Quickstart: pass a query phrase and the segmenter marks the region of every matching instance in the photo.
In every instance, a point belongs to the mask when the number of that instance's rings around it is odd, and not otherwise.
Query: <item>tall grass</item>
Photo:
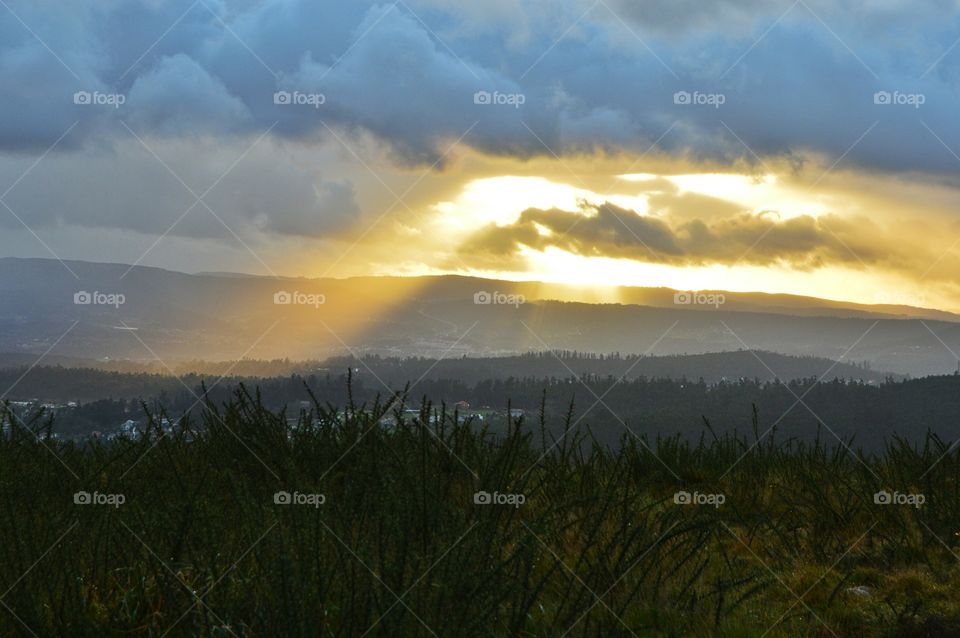
[[[183,420],[183,430],[165,436],[159,426],[166,414],[151,414],[149,433],[141,439],[77,444],[50,439],[50,421],[22,423],[5,410],[0,453],[0,636],[804,636],[959,635],[957,534],[960,527],[959,454],[931,435],[920,447],[893,440],[882,454],[867,457],[840,444],[826,431],[816,442],[781,441],[755,420],[753,437],[713,436],[707,423],[700,441],[639,439],[627,433],[615,451],[597,446],[584,426],[555,439],[544,421],[511,420],[507,432],[495,433],[427,400],[412,417],[402,395],[339,407],[318,404],[296,415],[269,411],[256,393],[241,389],[229,404],[207,406]],[[925,497],[922,507],[875,504],[880,489]],[[278,491],[325,495],[322,506],[275,503]],[[474,503],[477,491],[524,495],[520,506]],[[123,505],[74,504],[77,491],[124,497]],[[723,494],[723,505],[676,504],[674,494]]]

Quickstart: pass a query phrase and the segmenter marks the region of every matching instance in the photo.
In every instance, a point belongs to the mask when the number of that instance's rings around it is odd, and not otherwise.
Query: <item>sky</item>
[[[868,303],[902,303],[960,311],[960,92],[960,6],[957,2],[690,0],[491,0],[481,3],[423,0],[329,2],[322,0],[2,0],[0,9],[0,255],[133,263],[190,272],[223,271],[302,276],[464,274],[594,285],[626,285],[793,293]]]

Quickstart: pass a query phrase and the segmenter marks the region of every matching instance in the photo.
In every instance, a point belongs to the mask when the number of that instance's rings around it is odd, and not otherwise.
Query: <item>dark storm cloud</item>
[[[89,190],[125,189],[108,167],[93,175],[82,165],[115,159],[114,171],[135,183],[149,181],[122,164],[130,127],[151,144],[182,144],[169,161],[204,175],[191,143],[209,151],[210,143],[240,149],[269,128],[271,139],[306,145],[325,139],[373,135],[403,164],[432,165],[465,132],[464,143],[489,154],[524,157],[589,153],[597,150],[647,152],[658,139],[658,150],[694,160],[758,163],[757,156],[819,154],[825,162],[871,170],[918,171],[950,176],[959,164],[960,127],[955,118],[960,61],[953,4],[934,2],[919,8],[898,1],[782,4],[729,0],[715,3],[661,2],[595,4],[578,0],[502,0],[469,7],[445,0],[411,0],[407,3],[337,2],[330,0],[95,0],[72,3],[12,0],[0,12],[0,155],[36,157],[75,124],[53,154],[74,157],[75,171],[62,167],[67,182],[84,180]],[[255,227],[284,232],[311,227],[318,202],[334,202],[324,214],[339,222],[355,208],[341,189],[282,161],[262,193],[247,193],[224,202]],[[38,200],[35,222],[61,215],[76,224],[114,223],[138,230],[162,225],[122,195],[116,195],[118,210],[76,204],[83,194],[60,185]],[[657,229],[631,219],[637,233],[657,244]],[[303,104],[274,102],[277,91],[307,96]],[[105,103],[75,104],[76,92],[100,97]],[[719,230],[708,224],[707,230],[689,227],[685,247],[700,233]],[[875,103],[876,92],[887,92],[893,103]],[[281,195],[288,183],[297,183],[291,197]]]
[[[748,0],[698,4],[686,2],[610,3],[622,23],[608,9],[578,2],[534,2],[529,6],[581,21],[570,31],[554,32],[555,18],[515,42],[512,16],[530,9],[495,2],[488,11],[498,27],[479,34],[470,30],[461,8],[442,2],[386,4],[296,0],[249,2],[140,2],[117,0],[57,5],[20,0],[9,5],[44,41],[40,42],[8,11],[0,11],[0,71],[6,99],[0,109],[0,149],[42,149],[79,118],[78,136],[99,141],[118,133],[118,119],[135,120],[157,135],[258,132],[278,120],[277,134],[303,139],[327,134],[324,125],[373,132],[407,161],[428,162],[477,121],[466,142],[491,153],[525,155],[580,151],[596,146],[643,149],[672,123],[679,124],[661,145],[674,151],[714,157],[751,157],[724,122],[757,154],[812,150],[835,156],[846,151],[875,120],[881,124],[850,151],[846,160],[876,167],[945,170],[956,161],[924,126],[925,122],[947,145],[960,144],[954,111],[959,53],[941,58],[958,35],[943,27],[958,11],[946,4],[910,10],[901,3],[842,3],[847,10],[813,0],[793,8]],[[81,108],[69,99],[77,90],[124,93],[130,98],[121,109]],[[284,89],[325,94],[322,108],[274,105],[273,92]],[[873,104],[875,91],[924,94],[923,107]],[[473,104],[475,91],[524,94],[522,107]],[[674,104],[676,91],[724,94],[722,107]],[[892,24],[900,27],[894,34],[880,37]],[[644,37],[653,53],[632,36]]]

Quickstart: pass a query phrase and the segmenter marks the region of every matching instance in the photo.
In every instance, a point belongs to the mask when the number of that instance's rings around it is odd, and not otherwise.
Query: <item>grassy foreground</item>
[[[761,427],[750,440],[709,435],[697,446],[670,439],[647,442],[627,436],[620,451],[589,451],[589,433],[578,428],[556,442],[537,421],[513,425],[509,435],[496,437],[425,403],[418,416],[405,415],[398,400],[337,410],[319,405],[290,426],[287,415],[266,411],[255,396],[242,392],[228,406],[206,406],[184,433],[81,446],[42,438],[43,423],[17,423],[7,414],[0,450],[0,636],[960,636],[960,491],[960,456],[932,437],[919,450],[897,442],[880,455],[863,459],[826,434],[823,443],[778,442]],[[875,503],[882,489],[897,504]],[[391,413],[398,422],[393,428],[379,425]]]

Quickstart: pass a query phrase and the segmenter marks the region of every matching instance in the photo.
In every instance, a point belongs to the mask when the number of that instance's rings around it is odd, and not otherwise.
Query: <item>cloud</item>
[[[82,228],[118,229],[145,234],[218,239],[235,242],[235,234],[250,241],[268,239],[272,236],[295,235],[323,238],[346,228],[360,219],[361,211],[349,178],[325,176],[308,154],[264,140],[257,145],[144,138],[147,148],[129,134],[126,140],[110,148],[49,156],[21,180],[5,199],[21,219],[34,230],[67,225]],[[0,157],[0,183],[13,183],[29,164],[29,159]],[[0,229],[20,228],[20,222],[10,214],[0,214]],[[197,203],[194,194],[203,196],[203,203]]]
[[[360,209],[356,201],[356,194],[352,183],[348,181],[322,181],[314,185],[315,202],[311,205],[300,205],[277,210],[275,202],[265,201],[258,207],[260,211],[253,214],[252,219],[260,229],[285,235],[311,237],[318,237],[327,234],[332,230],[345,228],[357,220],[359,216]]]
[[[789,266],[794,269],[806,270],[841,264],[858,268],[865,265],[891,262],[890,241],[876,241],[883,233],[875,224],[863,218],[851,223],[830,215],[819,218],[804,215],[782,220],[774,213],[741,211],[733,216],[706,221],[702,219],[672,220],[669,215],[662,217],[641,214],[609,203],[597,204],[583,202],[579,211],[527,209],[513,223],[500,226],[492,224],[478,233],[461,248],[463,258],[477,258],[487,265],[498,262],[515,263],[524,247],[539,251],[555,248],[580,256],[618,258],[678,266],[731,265],[740,264]]]
[[[619,17],[637,26],[651,28],[672,34],[694,30],[715,30],[719,27],[726,31],[742,32],[753,27],[775,11],[784,12],[790,5],[771,7],[771,3],[761,0],[718,0],[708,3],[697,2],[697,0],[649,0],[643,3],[637,3],[626,0],[611,0],[611,10]]]
[[[348,54],[334,64],[320,63],[308,55],[294,73],[281,79],[280,86],[290,91],[316,92],[325,96],[326,102],[320,109],[284,108],[294,114],[287,118],[282,129],[286,135],[303,135],[323,129],[321,122],[365,130],[391,143],[400,158],[415,163],[432,163],[444,147],[472,129],[468,143],[485,150],[494,150],[504,139],[515,138],[523,131],[519,109],[474,104],[474,93],[480,90],[520,93],[520,87],[506,78],[449,53],[438,44],[414,17],[403,14],[393,5],[373,8],[358,28],[359,34]],[[498,108],[496,117],[484,117],[491,107]]]
[[[487,3],[417,0],[404,3],[321,0],[109,0],[53,5],[32,0],[9,0],[10,11],[0,9],[0,178],[8,187],[68,129],[72,132],[5,198],[32,228],[80,227],[232,240],[224,224],[246,240],[327,236],[353,227],[370,206],[357,201],[383,196],[410,167],[447,169],[461,156],[537,166],[548,165],[571,183],[593,157],[674,167],[691,172],[707,170],[786,174],[785,164],[820,167],[809,177],[823,188],[839,171],[920,177],[955,186],[960,128],[955,116],[960,78],[960,48],[952,49],[958,7],[946,0],[927,3],[808,0],[795,6],[735,0],[698,4],[688,1],[497,0]],[[743,209],[729,202],[666,188],[646,193],[650,211],[641,214],[606,203],[578,210],[526,210],[513,225],[489,227],[472,242],[469,254],[505,263],[522,261],[521,246],[680,264],[748,262],[817,269],[826,262],[914,266],[919,257],[890,239],[892,225],[864,210],[834,206],[835,214],[784,219]],[[216,183],[206,200],[224,223],[200,205],[178,222],[195,198],[126,130],[130,127],[199,194]],[[118,93],[127,99],[121,107],[74,104],[75,91]],[[323,94],[323,105],[274,103],[277,90]],[[473,166],[434,186],[454,190],[468,180]],[[510,98],[500,103],[475,103],[477,91]],[[417,211],[429,209],[423,189],[414,189]],[[923,105],[893,102],[897,96],[923,96]],[[697,96],[723,96],[723,104],[695,102]],[[955,188],[942,205],[955,215]],[[0,210],[0,228],[19,224]],[[248,156],[243,153],[268,129],[270,133]],[[890,93],[891,103],[875,103],[876,92]],[[463,153],[447,151],[462,136]],[[690,102],[675,101],[678,91],[692,96]],[[216,181],[236,161],[227,179]],[[343,151],[331,161],[330,147]]]
[[[229,133],[245,129],[252,116],[243,102],[230,94],[223,82],[213,76],[193,59],[183,53],[162,59],[146,73],[138,77],[131,88],[122,109],[131,111],[132,124],[155,133],[174,136],[201,131],[211,134]]]
[[[63,147],[105,144],[124,135],[120,121],[137,121],[154,136],[256,135],[275,124],[274,135],[307,143],[329,137],[328,128],[377,136],[402,163],[433,164],[469,128],[463,143],[490,154],[517,157],[568,155],[595,151],[664,152],[695,159],[729,161],[776,155],[810,155],[881,171],[917,170],[949,175],[958,163],[949,149],[960,149],[960,127],[953,118],[960,59],[951,49],[955,36],[946,26],[959,9],[945,0],[917,9],[912,3],[848,0],[839,5],[815,0],[789,8],[745,0],[725,0],[703,6],[689,2],[608,3],[609,7],[578,0],[506,1],[467,10],[444,0],[399,3],[280,0],[163,3],[127,0],[69,4],[52,13],[36,3],[18,0],[10,4],[43,44],[8,11],[0,12],[0,76],[7,98],[0,107],[0,152],[41,151],[75,121],[80,123]],[[77,90],[124,93],[131,98],[123,109],[78,108],[69,98]],[[328,100],[322,108],[281,108],[272,101],[273,92],[284,88],[323,92]],[[524,95],[521,108],[473,104],[477,90]],[[673,102],[677,91],[725,96],[721,109]],[[925,96],[923,107],[873,103],[877,91]]]

